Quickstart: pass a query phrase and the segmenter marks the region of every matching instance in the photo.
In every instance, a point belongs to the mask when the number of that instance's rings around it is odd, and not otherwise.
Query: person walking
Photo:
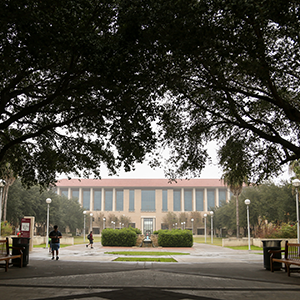
[[[91,230],[90,232],[87,238],[88,238],[89,242],[88,246],[87,244],[86,246],[87,248],[90,244],[91,245],[91,249],[93,249],[93,234]]]
[[[52,256],[52,260],[54,260],[54,250],[56,253],[56,260],[60,259],[59,258],[58,253],[59,255],[60,242],[60,238],[62,238],[62,235],[60,231],[58,231],[58,227],[56,224],[54,227],[54,230],[50,232],[49,237],[50,239],[51,237],[51,242]]]

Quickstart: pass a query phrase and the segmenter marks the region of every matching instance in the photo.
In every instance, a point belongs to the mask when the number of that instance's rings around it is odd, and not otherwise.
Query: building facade
[[[58,195],[65,196],[69,198],[77,198],[80,204],[87,212],[88,217],[92,213],[92,223],[91,227],[96,235],[104,228],[110,227],[115,228],[123,228],[122,217],[130,220],[130,226],[141,229],[143,233],[150,232],[164,228],[164,218],[170,211],[180,217],[181,213],[191,214],[198,211],[202,217],[213,208],[219,205],[221,201],[229,201],[230,197],[230,191],[220,179],[201,179],[179,180],[176,182],[170,182],[166,179],[103,179],[99,180],[93,179],[62,179],[57,182],[56,186]],[[111,220],[113,215],[120,221],[114,224]],[[174,223],[173,227],[180,228],[181,224]],[[188,222],[185,224],[190,227],[192,223]]]

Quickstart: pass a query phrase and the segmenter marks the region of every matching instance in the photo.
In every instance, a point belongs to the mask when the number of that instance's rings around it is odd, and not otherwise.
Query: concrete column
[[[90,191],[90,210],[93,211],[94,209],[94,190],[91,186]]]
[[[203,194],[204,204],[204,211],[208,212],[206,211],[208,211],[207,202],[207,188],[204,188]]]
[[[61,191],[60,187],[57,187],[57,195],[61,195]]]
[[[101,193],[101,211],[104,212],[105,206],[105,192],[104,188],[102,188]]]
[[[227,193],[226,202],[229,202],[230,200],[230,190],[231,189],[227,188]]]
[[[70,186],[68,189],[68,199],[71,199],[72,197],[72,192]]]
[[[215,191],[215,206],[218,207],[219,207],[219,188],[216,188]]]
[[[83,205],[83,190],[80,186],[79,191],[79,202],[82,207]]]

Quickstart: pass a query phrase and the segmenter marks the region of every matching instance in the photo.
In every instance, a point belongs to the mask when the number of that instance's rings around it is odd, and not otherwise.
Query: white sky
[[[131,172],[119,171],[118,175],[112,176],[108,176],[108,171],[102,170],[101,178],[128,178],[132,179],[145,178],[154,178],[152,179],[161,178],[165,178],[163,169],[155,168],[157,169],[153,169],[146,163],[141,164],[137,164],[135,170]],[[209,164],[202,170],[200,178],[205,179],[221,179],[222,175],[222,170],[218,167],[217,162],[216,148],[217,148],[215,143],[210,143],[208,147],[208,152],[211,158],[211,163]],[[282,175],[276,178],[271,179],[276,183],[280,183],[281,180],[289,180],[292,175],[288,173],[288,169],[286,166],[285,171]]]

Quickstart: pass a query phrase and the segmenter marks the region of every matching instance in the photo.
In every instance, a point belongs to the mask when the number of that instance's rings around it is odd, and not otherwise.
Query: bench
[[[295,265],[300,266],[300,244],[294,243],[290,243],[286,241],[284,250],[271,250],[267,251],[271,254],[270,257],[270,265],[272,273],[274,271],[273,266],[273,262],[277,262],[286,264],[285,265],[285,272],[287,272],[289,277],[291,271],[290,267],[291,265]],[[277,258],[273,257],[275,253],[284,253],[284,257],[281,258]]]
[[[5,264],[3,265],[0,264],[0,267],[4,267],[6,273],[8,270],[9,262],[11,259],[15,259],[20,258],[20,267],[24,266],[23,265],[23,254],[22,250],[25,248],[21,247],[10,247],[9,244],[9,239],[7,238],[3,240],[0,240],[0,261],[5,261]],[[10,249],[17,249],[19,253],[17,254],[10,254]]]

